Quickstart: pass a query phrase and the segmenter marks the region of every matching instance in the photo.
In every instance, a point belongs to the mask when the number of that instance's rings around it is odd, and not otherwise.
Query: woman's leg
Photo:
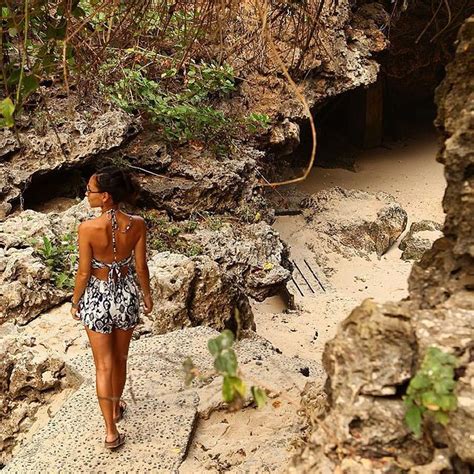
[[[117,438],[118,433],[113,414],[114,407],[112,377],[112,370],[114,361],[113,354],[113,338],[112,334],[105,334],[96,332],[86,327],[86,331],[91,345],[96,369],[96,390],[100,407],[105,421],[106,429],[106,441],[112,441]]]
[[[113,411],[115,419],[120,413],[119,402],[123,392],[126,381],[127,365],[128,354],[130,342],[134,328],[126,330],[114,328],[112,332],[114,348],[113,357],[112,382],[112,390],[114,402],[114,409]]]

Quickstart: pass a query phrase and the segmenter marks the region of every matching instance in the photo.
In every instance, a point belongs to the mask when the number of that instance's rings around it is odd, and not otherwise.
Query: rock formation
[[[407,221],[407,213],[389,194],[382,192],[373,194],[358,190],[348,190],[338,187],[327,190],[321,191],[302,201],[304,206],[303,215],[314,232],[314,240],[326,240],[332,249],[340,253],[358,254],[364,256],[373,252],[380,256],[387,251],[405,229]]]
[[[19,433],[23,432],[28,429],[38,408],[60,390],[64,389],[72,380],[65,379],[66,373],[64,361],[36,343],[34,337],[25,337],[13,330],[9,335],[2,331],[0,349],[0,408],[0,448],[1,454],[0,463],[4,463]]]
[[[328,378],[323,392],[309,386],[304,398],[309,428],[308,445],[295,460],[292,472],[392,472],[400,469],[408,472],[440,472],[445,469],[468,473],[474,465],[474,384],[473,340],[474,332],[474,298],[473,289],[474,260],[472,227],[474,220],[474,74],[474,17],[470,17],[460,30],[455,60],[448,66],[446,77],[437,91],[438,117],[436,123],[446,139],[439,158],[446,166],[447,188],[443,202],[446,213],[443,235],[413,268],[410,278],[410,299],[404,302],[379,305],[369,300],[364,301],[342,324],[334,340],[327,345],[323,359]],[[411,434],[404,421],[405,408],[402,399],[409,381],[418,369],[427,350],[431,345],[455,355],[460,363],[456,371],[457,409],[451,415],[446,427],[429,419],[425,420],[423,436],[419,441]]]
[[[399,248],[403,251],[401,258],[405,260],[419,260],[422,256],[424,252],[432,247],[433,242],[442,236],[441,225],[435,222],[427,220],[423,220],[421,221],[412,223],[409,230],[400,243]]]

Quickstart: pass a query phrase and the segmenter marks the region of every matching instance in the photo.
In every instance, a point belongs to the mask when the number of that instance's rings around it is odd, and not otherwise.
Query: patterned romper
[[[92,268],[109,268],[108,277],[106,281],[91,275],[87,286],[79,302],[78,311],[78,316],[87,327],[96,332],[103,333],[111,333],[114,327],[125,330],[132,328],[138,323],[140,300],[138,287],[134,277],[132,262],[132,255],[120,261],[116,261],[116,248],[115,231],[119,227],[116,219],[115,208],[106,212],[110,217],[112,224],[112,238],[114,258],[114,262],[107,263],[92,259]],[[120,268],[126,265],[130,265],[125,276],[121,274]],[[130,222],[122,233],[129,231],[132,219],[131,217]]]

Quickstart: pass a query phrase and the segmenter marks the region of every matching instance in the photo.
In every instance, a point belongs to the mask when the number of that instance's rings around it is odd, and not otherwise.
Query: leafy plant
[[[232,348],[234,341],[234,335],[231,330],[225,329],[218,337],[208,340],[208,348],[214,359],[214,367],[217,373],[223,377],[222,394],[223,400],[235,408],[241,406],[247,391],[246,385],[240,376],[238,366],[238,362],[235,352]],[[199,370],[195,367],[191,359],[187,358],[183,363],[183,367],[185,374],[185,384],[188,385],[200,374]],[[253,399],[259,408],[265,405],[267,399],[266,394],[262,389],[256,386],[252,386],[250,390]]]
[[[135,112],[146,113],[151,121],[159,125],[166,139],[173,142],[183,142],[189,140],[200,140],[207,142],[219,135],[225,136],[225,131],[231,127],[231,122],[222,111],[216,109],[209,103],[212,97],[224,95],[235,89],[231,66],[222,66],[204,63],[200,64],[192,63],[179,79],[174,92],[162,81],[177,76],[177,70],[173,68],[164,71],[161,75],[161,81],[146,77],[146,69],[142,67],[134,68],[124,68],[121,73],[122,78],[103,88],[114,103],[128,112]]]
[[[47,236],[43,236],[42,243],[35,249],[45,264],[50,268],[53,281],[57,287],[61,289],[68,288],[74,288],[75,282],[74,278],[75,266],[77,259],[77,247],[75,243],[75,236],[71,233],[61,236],[57,244],[51,241]]]
[[[271,121],[269,116],[266,114],[255,113],[251,113],[245,118],[244,123],[249,131],[252,133],[259,133],[265,131],[269,126]]]
[[[416,437],[420,437],[422,432],[422,418],[428,414],[434,417],[435,420],[445,426],[449,421],[449,413],[457,408],[457,399],[454,393],[456,382],[454,379],[454,370],[457,365],[457,361],[456,357],[450,354],[446,353],[435,347],[429,347],[420,368],[416,374],[411,380],[404,398],[404,402],[407,408],[405,416],[405,421]]]

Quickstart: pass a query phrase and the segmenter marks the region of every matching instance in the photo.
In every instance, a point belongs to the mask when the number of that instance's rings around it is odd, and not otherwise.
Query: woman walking
[[[82,222],[78,229],[79,262],[71,308],[72,317],[83,322],[90,342],[96,369],[96,390],[106,429],[105,447],[111,449],[117,448],[125,442],[125,434],[119,433],[116,425],[122,418],[127,405],[121,398],[126,380],[126,369],[129,346],[134,328],[138,322],[140,302],[139,290],[133,274],[132,251],[134,255],[135,270],[143,293],[145,314],[150,313],[153,307],[151,296],[146,255],[146,225],[143,217],[127,214],[120,210],[120,203],[133,201],[139,190],[137,185],[126,171],[114,166],[106,166],[91,176],[87,184],[86,195],[91,207],[101,207],[101,216]]]

